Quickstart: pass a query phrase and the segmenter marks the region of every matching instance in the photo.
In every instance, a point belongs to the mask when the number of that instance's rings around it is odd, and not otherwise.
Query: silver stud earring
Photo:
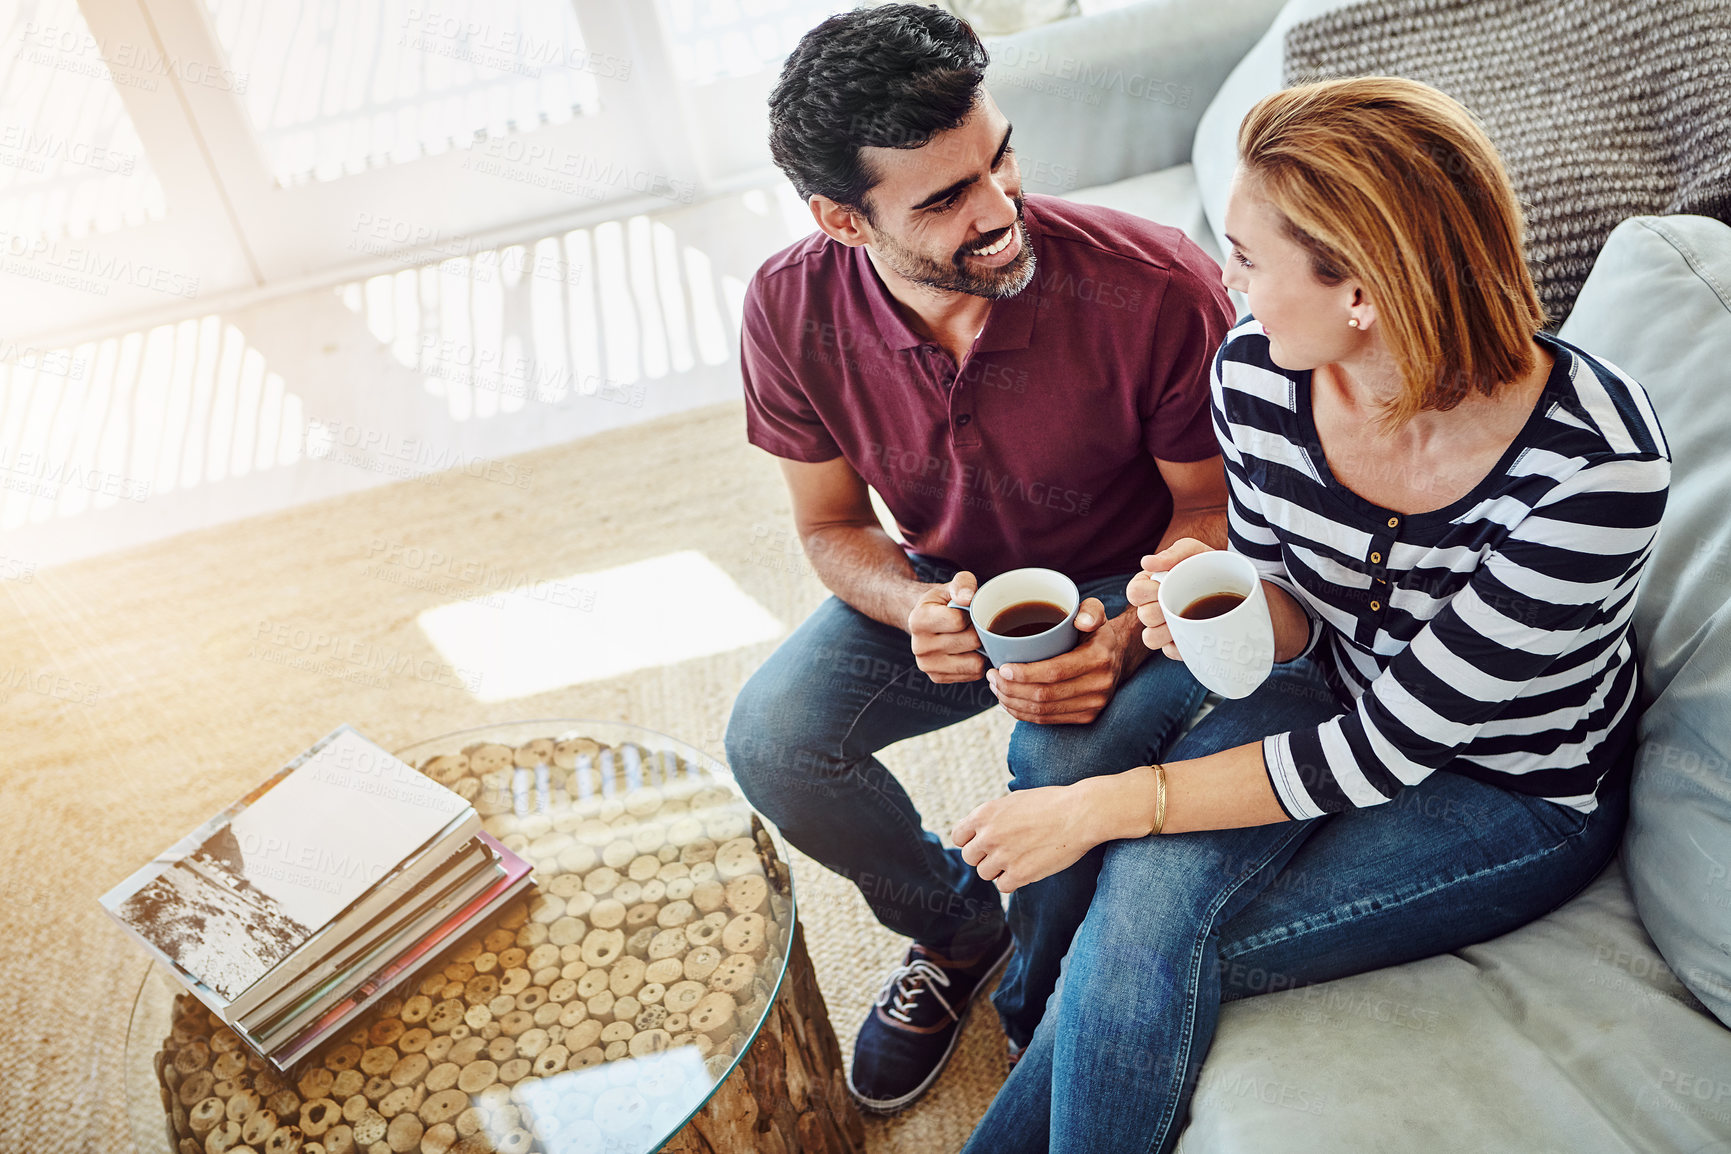
[[[1348,323],[1350,327],[1358,328],[1360,324],[1359,320],[1356,318],[1349,318]]]

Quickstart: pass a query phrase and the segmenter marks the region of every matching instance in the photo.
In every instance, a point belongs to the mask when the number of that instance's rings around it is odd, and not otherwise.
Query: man
[[[1015,788],[1062,784],[1156,760],[1198,706],[1203,692],[1181,663],[1149,657],[1124,589],[1145,556],[1186,535],[1224,548],[1226,487],[1208,410],[1208,367],[1232,320],[1217,266],[1178,231],[1123,214],[1039,196],[1024,199],[1008,123],[982,86],[987,53],[966,24],[939,10],[902,3],[836,15],[809,32],[789,59],[771,99],[771,152],[810,208],[820,231],[765,262],[746,293],[742,347],[750,441],[781,459],[799,533],[815,571],[834,594],[755,673],[736,701],[725,745],[745,794],[797,847],[855,882],[883,924],[914,939],[857,1038],[850,1088],[867,1110],[899,1111],[928,1089],[949,1057],[974,993],[1016,949],[994,999],[1014,1053],[1030,1039],[1091,896],[1101,851],[1014,897],[1006,920],[998,891],[925,829],[905,789],[874,755],[887,745],[1002,705],[1018,720],[1007,754]],[[970,600],[977,581],[1021,565],[1057,568],[1082,588],[1079,647],[1047,661],[988,670],[968,615],[947,605]],[[905,550],[880,527],[867,487],[876,488],[908,544]]]

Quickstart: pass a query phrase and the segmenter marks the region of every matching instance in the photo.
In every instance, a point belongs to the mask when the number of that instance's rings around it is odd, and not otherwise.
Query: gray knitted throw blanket
[[[1724,0],[1369,0],[1292,27],[1285,40],[1287,84],[1326,76],[1397,75],[1424,81],[1447,92],[1475,113],[1498,148],[1526,212],[1529,262],[1553,328],[1565,319],[1609,232],[1632,215],[1692,213],[1731,222],[1731,4]]]

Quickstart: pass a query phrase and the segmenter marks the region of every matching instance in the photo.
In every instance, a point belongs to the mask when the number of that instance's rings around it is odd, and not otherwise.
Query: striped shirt
[[[1651,550],[1666,499],[1670,465],[1668,447],[1644,389],[1617,369],[1543,332],[1537,338],[1557,359],[1534,411],[1497,465],[1469,493],[1439,510],[1405,515],[1375,505],[1333,480],[1313,421],[1309,372],[1290,372],[1273,364],[1260,325],[1248,319],[1231,332],[1214,360],[1212,411],[1228,472],[1230,548],[1251,558],[1266,579],[1291,594],[1311,619],[1308,644],[1344,712],[1320,726],[1266,737],[1263,756],[1282,808],[1295,820],[1379,804],[1440,769],[1589,812],[1610,759],[1599,748],[1636,705],[1637,679],[1630,623],[1638,578]]]

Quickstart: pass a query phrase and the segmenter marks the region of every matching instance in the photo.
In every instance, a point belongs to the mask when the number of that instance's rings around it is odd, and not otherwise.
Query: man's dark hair
[[[859,150],[865,146],[911,149],[925,145],[934,135],[958,127],[975,107],[989,55],[967,22],[938,9],[908,2],[835,14],[808,32],[791,54],[769,99],[771,155],[803,199],[818,194],[870,217],[865,197],[878,178],[864,163]]]

